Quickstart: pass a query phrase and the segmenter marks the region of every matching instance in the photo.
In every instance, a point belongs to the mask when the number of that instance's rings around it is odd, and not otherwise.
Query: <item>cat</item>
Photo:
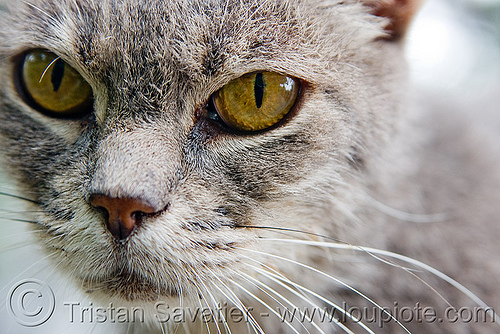
[[[373,0],[191,0],[181,1],[137,0],[59,0],[3,1],[0,10],[0,130],[3,165],[20,190],[1,193],[27,206],[24,213],[6,215],[8,224],[28,224],[33,232],[27,234],[40,245],[51,264],[50,274],[81,290],[91,302],[56,301],[56,305],[83,322],[110,322],[113,307],[139,311],[142,321],[134,322],[126,316],[123,332],[304,333],[498,333],[495,310],[500,308],[499,224],[500,174],[496,140],[474,126],[474,117],[458,117],[455,108],[434,108],[430,100],[411,96],[403,50],[405,32],[421,1]],[[182,316],[202,310],[192,322]]]

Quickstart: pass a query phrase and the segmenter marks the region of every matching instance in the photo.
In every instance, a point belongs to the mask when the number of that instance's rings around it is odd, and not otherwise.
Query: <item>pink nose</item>
[[[157,211],[147,203],[140,199],[132,198],[115,198],[100,194],[96,194],[91,197],[91,205],[105,210],[107,214],[106,221],[106,226],[113,236],[118,240],[124,240],[129,236],[136,226],[140,224],[144,216],[153,214]]]

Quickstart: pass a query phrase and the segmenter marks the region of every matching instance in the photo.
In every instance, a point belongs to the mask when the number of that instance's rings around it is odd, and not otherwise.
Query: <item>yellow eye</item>
[[[29,52],[25,55],[22,63],[20,69],[21,82],[28,99],[34,106],[52,114],[57,117],[64,117],[73,116],[83,111],[91,110],[92,104],[92,90],[90,86],[76,70],[72,68],[56,55],[50,52],[39,50],[34,50]]]
[[[238,130],[245,131],[257,131],[265,129],[274,125],[284,118],[293,107],[297,98],[300,84],[299,80],[288,76],[272,72],[259,72],[245,75],[230,82],[213,95],[213,99],[214,105],[219,115],[226,124]]]

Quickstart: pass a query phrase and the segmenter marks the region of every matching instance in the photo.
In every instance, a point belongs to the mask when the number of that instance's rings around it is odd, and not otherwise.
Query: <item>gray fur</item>
[[[424,261],[463,283],[493,307],[500,309],[498,225],[499,177],[498,159],[490,153],[486,139],[475,144],[464,133],[476,134],[464,125],[448,125],[451,116],[412,108],[406,87],[406,72],[400,44],[383,39],[385,20],[370,14],[367,7],[355,1],[283,0],[254,1],[188,0],[184,1],[130,0],[108,1],[33,0],[28,3],[12,1],[0,15],[0,130],[4,163],[43,212],[36,217],[41,234],[40,242],[53,254],[53,259],[78,286],[83,286],[95,301],[140,304],[165,299],[176,303],[181,292],[197,307],[197,290],[192,282],[205,283],[212,293],[222,299],[215,275],[235,290],[246,305],[261,306],[231,283],[234,279],[266,300],[266,295],[234,273],[240,271],[267,281],[249,268],[249,255],[275,268],[293,281],[311,288],[340,304],[344,300],[362,307],[366,302],[342,286],[289,263],[242,250],[246,248],[293,258],[340,278],[384,306],[423,304],[439,309],[447,306],[436,291],[455,306],[475,306],[462,293],[430,275],[421,274],[434,290],[397,265],[391,265],[361,252],[348,253],[317,247],[281,244],[258,239],[284,236],[271,230],[244,228],[250,226],[271,226],[327,235],[346,244],[387,249]],[[211,94],[233,79],[256,70],[276,71],[302,79],[304,83],[301,100],[293,114],[280,126],[258,134],[242,135],[226,132],[206,119],[205,106]],[[31,48],[49,49],[79,71],[94,88],[95,113],[84,120],[55,120],[28,107],[16,92],[12,78],[17,55]],[[169,208],[158,217],[148,218],[123,246],[118,247],[104,226],[102,215],[88,203],[91,193],[143,198],[158,210]],[[413,323],[404,324],[415,333],[498,333],[496,323]],[[446,212],[446,219],[430,224],[407,223],[385,214],[375,202],[409,212],[427,214]],[[262,325],[267,333],[289,332],[290,328],[263,318]],[[321,240],[316,236],[283,232],[289,238]],[[381,330],[385,333],[402,331],[394,322]],[[307,306],[291,294],[297,305]],[[353,331],[362,331],[358,325],[351,324]],[[327,333],[335,329],[322,323]]]

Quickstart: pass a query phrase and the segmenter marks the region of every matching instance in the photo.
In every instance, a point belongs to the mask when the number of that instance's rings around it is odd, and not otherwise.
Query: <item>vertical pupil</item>
[[[264,86],[263,75],[262,73],[257,73],[255,78],[254,89],[255,100],[257,108],[261,108],[263,100],[264,90],[265,84]]]
[[[65,63],[61,59],[57,59],[53,65],[53,68],[51,76],[51,84],[52,82],[54,92],[57,92],[61,85],[64,74],[65,67]]]

